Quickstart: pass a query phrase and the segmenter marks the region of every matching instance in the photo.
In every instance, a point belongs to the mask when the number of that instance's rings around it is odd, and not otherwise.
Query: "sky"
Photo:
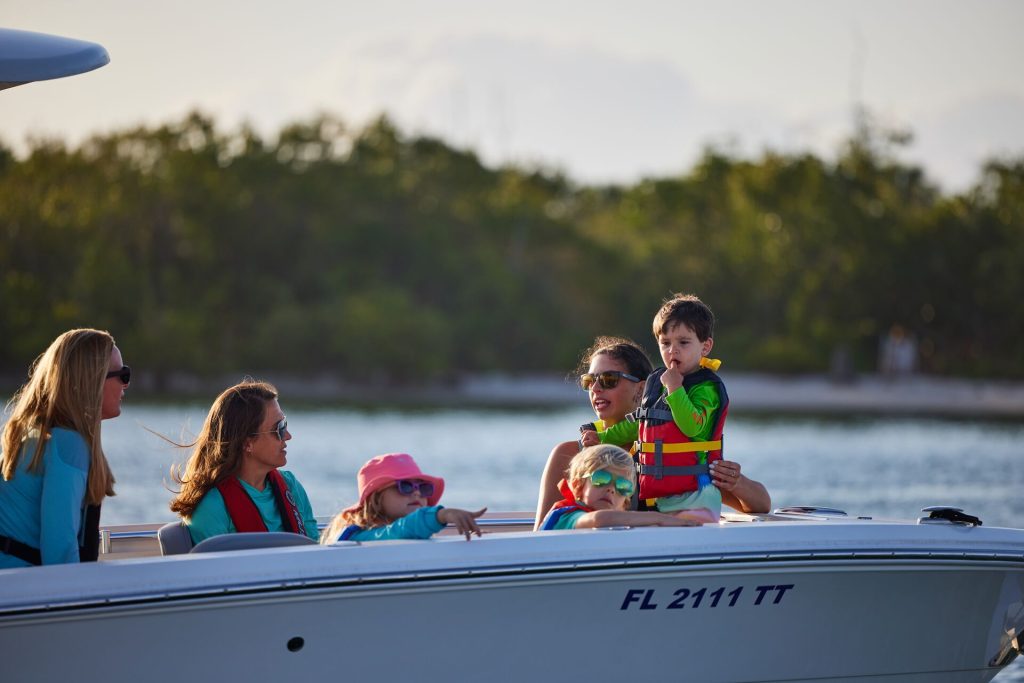
[[[179,0],[163,3],[130,0],[0,0],[0,25],[96,41],[110,52],[111,64],[88,74],[0,91],[0,141],[24,154],[27,136],[58,137],[75,145],[90,134],[176,121],[195,108],[212,116],[223,131],[246,122],[270,138],[283,126],[328,111],[355,129],[384,112],[407,133],[435,135],[456,146],[473,148],[487,164],[518,163],[561,171],[579,183],[632,183],[644,177],[685,174],[708,146],[751,158],[766,151],[811,152],[832,159],[854,129],[855,113],[861,106],[880,126],[912,131],[914,140],[899,156],[921,167],[944,191],[963,191],[976,181],[984,159],[1024,156],[1024,3],[1013,0],[808,0],[695,2],[690,0],[525,0],[353,1]]]

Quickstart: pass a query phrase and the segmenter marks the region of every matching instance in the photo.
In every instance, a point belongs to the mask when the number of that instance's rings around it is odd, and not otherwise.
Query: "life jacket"
[[[561,518],[567,514],[577,511],[589,512],[594,510],[576,500],[575,496],[565,479],[562,479],[559,484],[559,489],[563,496],[563,500],[556,502],[546,516],[540,530],[554,530]]]
[[[638,440],[634,447],[638,470],[639,497],[652,506],[654,499],[694,491],[711,484],[709,464],[722,459],[722,436],[729,403],[729,399],[721,378],[711,370],[702,368],[683,377],[683,389],[688,390],[700,383],[713,382],[719,394],[721,404],[714,414],[712,431],[709,441],[694,441],[680,430],[674,420],[666,399],[660,379],[666,368],[659,368],[648,377],[640,408],[626,417],[638,422]],[[701,453],[706,452],[706,457],[702,463]]]
[[[232,522],[238,532],[264,532],[268,531],[257,507],[245,490],[236,476],[228,476],[215,486],[221,494]],[[277,506],[285,531],[302,535],[306,535],[304,520],[282,475],[276,469],[269,472],[267,480],[272,489]]]
[[[93,562],[98,560],[99,548],[99,533],[100,505],[86,505],[83,511],[80,539],[82,543],[79,547],[79,562]],[[34,566],[42,566],[42,559],[40,549],[5,536],[0,536],[0,552],[16,557]]]

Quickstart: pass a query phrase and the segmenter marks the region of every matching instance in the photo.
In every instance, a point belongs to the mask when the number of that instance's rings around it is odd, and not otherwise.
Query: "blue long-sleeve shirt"
[[[0,534],[40,550],[42,564],[79,563],[79,546],[90,457],[89,449],[83,437],[75,431],[58,427],[53,429],[45,445],[40,470],[28,472],[28,465],[35,453],[37,439],[31,438],[25,441],[14,476],[8,482],[0,478]],[[0,552],[0,568],[31,566],[19,558]]]
[[[353,534],[346,540],[361,541],[369,541],[411,539],[427,539],[445,527],[438,519],[438,513],[442,506],[438,506],[420,508],[386,526],[363,529]]]

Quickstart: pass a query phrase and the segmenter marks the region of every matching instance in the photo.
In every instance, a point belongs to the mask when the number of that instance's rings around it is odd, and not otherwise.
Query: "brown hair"
[[[600,336],[595,339],[593,344],[582,353],[574,379],[588,371],[590,363],[595,356],[605,354],[624,364],[628,372],[642,380],[646,379],[653,371],[653,367],[645,352],[640,345],[630,339],[611,336]]]
[[[391,486],[385,486],[369,495],[362,505],[357,509],[353,511],[344,510],[335,516],[320,537],[320,544],[330,545],[335,542],[344,529],[351,525],[355,525],[365,529],[385,526],[394,521],[385,516],[382,499],[385,492]]]
[[[10,416],[0,438],[0,467],[5,480],[13,479],[27,439],[37,438],[35,450],[27,469],[31,472],[38,471],[41,466],[45,443],[54,427],[70,429],[81,435],[91,453],[85,499],[88,504],[100,504],[105,496],[114,496],[114,479],[101,446],[100,429],[104,384],[115,342],[109,332],[92,329],[72,329],[58,336],[30,367],[28,381],[12,397],[7,406]]]
[[[181,490],[170,504],[170,509],[186,520],[192,515],[203,496],[225,478],[236,474],[241,468],[247,439],[258,431],[266,414],[267,404],[279,396],[274,385],[260,381],[246,380],[223,391],[213,403],[198,437],[194,443],[183,447],[195,447],[182,474],[178,465],[171,468],[172,479],[181,485]]]
[[[678,324],[683,324],[690,328],[702,343],[713,336],[715,320],[712,310],[696,296],[691,294],[676,294],[666,300],[656,314],[653,321],[653,333],[656,339],[660,334],[666,334]]]

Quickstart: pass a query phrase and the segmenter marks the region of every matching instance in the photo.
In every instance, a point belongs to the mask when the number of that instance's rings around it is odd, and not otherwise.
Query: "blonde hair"
[[[37,438],[35,450],[27,469],[35,473],[41,468],[45,444],[55,426],[75,431],[85,440],[90,456],[85,502],[98,506],[106,496],[115,496],[113,485],[115,481],[101,445],[100,430],[104,386],[115,341],[108,332],[92,329],[72,329],[58,336],[30,367],[28,380],[9,401],[6,410],[11,414],[0,438],[0,469],[5,480],[13,479],[27,440]]]
[[[237,473],[241,469],[246,441],[259,430],[266,413],[267,405],[278,397],[277,389],[266,381],[246,380],[223,391],[213,403],[197,440],[181,447],[195,447],[182,474],[180,466],[171,467],[171,476],[182,488],[170,504],[170,509],[186,520],[190,518],[202,497],[222,480]]]
[[[583,481],[600,469],[613,469],[627,472],[628,479],[636,486],[636,476],[633,459],[628,452],[617,446],[606,444],[601,444],[585,448],[573,457],[567,476],[567,480],[576,495],[579,495],[574,484]]]
[[[320,544],[329,545],[336,541],[344,529],[351,525],[355,525],[365,529],[385,526],[394,521],[385,515],[382,498],[385,492],[391,486],[385,486],[369,495],[365,501],[354,511],[344,510],[335,516],[320,537]]]

